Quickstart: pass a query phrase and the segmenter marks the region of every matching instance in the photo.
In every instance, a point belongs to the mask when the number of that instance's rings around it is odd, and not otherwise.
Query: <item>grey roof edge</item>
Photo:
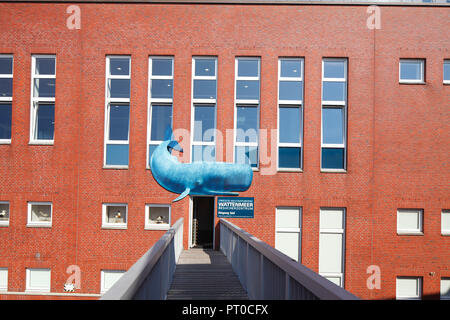
[[[94,0],[0,0],[0,3],[82,3],[87,3],[85,4],[96,3],[149,4],[196,4],[237,5],[323,5],[356,6],[367,6],[371,5],[384,6],[410,6],[433,7],[450,7],[450,3],[442,2],[422,2],[419,0],[408,0],[404,2],[393,0],[368,0],[364,1],[358,0],[289,0],[100,0],[102,1]],[[446,1],[444,0],[433,0],[436,1]]]

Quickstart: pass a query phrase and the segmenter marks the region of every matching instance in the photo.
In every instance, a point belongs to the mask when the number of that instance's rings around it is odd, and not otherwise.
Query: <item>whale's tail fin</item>
[[[167,126],[165,133],[165,141],[170,141],[168,145],[169,151],[171,150],[169,149],[173,149],[180,152],[184,152],[182,148],[176,140],[174,140],[173,132],[171,126],[169,126],[171,125]]]

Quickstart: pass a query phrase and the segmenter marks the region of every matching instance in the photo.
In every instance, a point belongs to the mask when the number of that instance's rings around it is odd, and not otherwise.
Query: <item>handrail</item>
[[[176,263],[183,249],[183,223],[184,219],[180,218],[136,263],[132,265],[130,269],[122,275],[118,281],[99,299],[102,300],[120,300],[143,299],[165,299],[169,287],[171,282]]]
[[[283,299],[291,299],[295,295],[289,291],[295,291],[290,287],[294,287],[299,291],[304,291],[296,294],[311,299],[336,300],[359,300],[359,298],[349,292],[303,265],[295,262],[287,256],[274,248],[228,221],[224,219],[220,219],[221,226],[220,233],[220,249],[226,255],[239,277],[243,286],[247,289],[250,299],[260,299],[264,298],[264,278],[264,261],[271,261],[275,266],[284,271],[286,283],[284,288],[285,292]],[[242,239],[247,245],[244,253],[248,258],[249,250],[248,245],[255,249],[260,255],[260,259],[253,257],[254,261],[238,262],[239,253],[232,252],[232,237],[225,233],[229,230],[239,237],[235,240],[233,249],[238,251],[240,246],[236,243]],[[247,276],[247,268],[254,273],[259,271],[259,283],[250,285],[246,283],[250,281]],[[246,264],[245,270],[239,270],[238,264]],[[256,265],[256,268],[249,269],[248,264]],[[271,274],[270,276],[275,277],[280,275]],[[222,226],[228,229],[228,230],[223,229]],[[233,256],[237,258],[233,261]],[[229,239],[224,239],[228,236]],[[275,271],[271,270],[272,274]],[[293,285],[292,281],[296,282]]]

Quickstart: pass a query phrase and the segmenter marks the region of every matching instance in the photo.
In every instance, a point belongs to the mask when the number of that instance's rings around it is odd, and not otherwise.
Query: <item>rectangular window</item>
[[[103,294],[109,290],[121,277],[125,272],[126,271],[118,270],[101,270],[101,280],[100,293]]]
[[[281,208],[276,208],[276,219],[275,242],[275,248],[285,254],[291,258],[296,261],[300,261],[301,255],[301,208],[295,207],[287,207]]]
[[[13,79],[13,56],[0,54],[0,144],[6,143],[7,144],[11,142],[12,111],[12,101]]]
[[[425,70],[425,59],[400,59],[399,68],[399,83],[425,83],[425,78],[424,74]]]
[[[299,170],[302,166],[303,107],[303,59],[297,58],[281,58],[278,62],[278,168],[280,171],[287,170]]]
[[[419,234],[423,234],[423,210],[417,209],[398,209],[397,212],[397,234],[410,235]]]
[[[344,276],[345,254],[345,208],[320,208],[320,225],[319,248],[319,273],[326,278],[339,286],[344,287]]]
[[[444,235],[450,235],[450,210],[443,210],[441,213],[441,234]]]
[[[444,60],[443,67],[443,83],[446,84],[450,84],[450,60]]]
[[[0,201],[0,226],[8,226],[9,224],[10,211],[9,206],[9,202],[4,201]]]
[[[127,229],[127,204],[117,204],[111,203],[109,204],[103,204],[102,209],[103,212],[102,217],[102,228],[113,229]]]
[[[8,268],[0,268],[0,291],[7,291],[8,289]]]
[[[236,163],[245,163],[249,164],[254,168],[258,168],[259,150],[258,146],[259,142],[259,115],[260,93],[260,58],[238,57],[235,61],[235,123],[234,158]]]
[[[440,287],[440,299],[443,300],[450,300],[450,277],[446,278],[441,278]]]
[[[321,167],[322,171],[336,171],[338,172],[346,170],[346,139],[347,127],[346,123],[347,113],[347,59],[328,58],[323,59],[322,70],[322,109],[321,152]]]
[[[150,168],[150,164],[151,156],[158,145],[164,140],[167,128],[170,127],[172,130],[173,122],[173,96],[174,62],[173,57],[167,56],[155,56],[149,58],[149,94],[148,121],[148,131],[147,135],[148,139],[148,152],[147,167]]]
[[[39,144],[54,144],[55,111],[55,95],[56,73],[56,55],[32,55],[32,63],[31,114],[30,137],[30,143]]]
[[[396,277],[396,299],[401,300],[405,299],[410,300],[420,300],[422,295],[422,278],[418,277]]]
[[[28,202],[28,216],[27,227],[51,227],[52,223],[52,202]]]
[[[50,292],[51,286],[51,273],[50,269],[32,269],[26,268],[26,291],[43,292]]]
[[[145,229],[154,230],[168,230],[170,226],[171,220],[171,209],[170,205],[162,204],[147,204],[145,210]]]
[[[130,93],[131,71],[131,58],[128,56],[106,56],[106,92],[105,127],[104,166],[112,168],[128,168],[129,158],[129,137],[130,115]]]
[[[216,117],[217,75],[217,58],[213,57],[194,57],[192,61],[192,98],[191,121],[191,143],[192,147],[191,158],[191,162],[200,161],[215,161],[216,157],[215,153]]]

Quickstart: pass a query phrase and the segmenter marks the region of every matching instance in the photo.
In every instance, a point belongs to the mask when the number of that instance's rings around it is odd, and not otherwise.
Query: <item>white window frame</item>
[[[304,58],[288,57],[282,57],[278,59],[278,81],[277,104],[278,105],[277,112],[277,151],[276,155],[277,159],[277,171],[284,172],[303,172],[303,145],[302,147],[303,139],[304,113],[303,100],[279,100],[280,82],[283,81],[302,81],[302,97],[304,97]],[[301,128],[299,140],[299,143],[280,143],[280,107],[291,107],[300,109],[301,121]],[[279,168],[279,151],[280,147],[289,147],[300,148],[300,168]],[[300,61],[301,67],[300,77],[281,77],[281,61],[285,61],[287,60],[296,61]]]
[[[123,274],[127,271],[123,270],[116,270],[105,269],[101,270],[100,288],[100,294],[103,294],[107,292],[110,288],[105,288],[104,284],[105,280],[105,272],[117,273],[121,273],[123,277]],[[118,278],[117,281],[119,280]]]
[[[171,205],[169,204],[146,204],[145,207],[145,230],[167,230],[170,228],[171,224]],[[169,223],[167,224],[153,224],[149,223],[149,219],[150,209],[152,207],[161,207],[168,208],[169,210]]]
[[[127,169],[129,166],[130,153],[128,151],[128,165],[115,165],[107,164],[107,145],[129,145],[130,128],[131,120],[131,106],[130,102],[131,98],[131,55],[106,55],[105,97],[105,112],[104,151],[103,168],[108,169]],[[130,111],[129,118],[128,135],[127,140],[109,140],[110,118],[110,108],[111,104],[128,105]],[[130,98],[111,98],[109,92],[109,79],[130,79]],[[129,75],[110,75],[110,58],[125,58],[129,59]]]
[[[404,84],[424,84],[425,82],[425,59],[417,59],[401,58],[399,61],[399,83]],[[401,76],[401,66],[402,62],[415,62],[420,63],[421,70],[420,71],[421,78],[419,79],[402,79]]]
[[[8,278],[9,274],[8,272],[8,268],[2,267],[0,267],[0,271],[6,271],[6,281],[5,285],[1,285],[1,282],[0,285],[0,292],[4,292],[8,291]]]
[[[28,227],[45,227],[49,228],[52,227],[53,215],[53,206],[52,202],[39,202],[30,201],[28,204],[27,226]],[[32,221],[32,210],[31,210],[33,205],[50,205],[50,221]]]
[[[8,220],[6,221],[0,221],[0,227],[7,227],[9,226],[11,214],[10,205],[9,201],[0,201],[0,204],[7,204],[8,206]]]
[[[54,126],[54,132],[53,139],[39,139],[35,138],[36,128],[37,112],[39,104],[51,103],[54,104],[55,109],[54,120],[56,123],[56,105],[55,101],[56,93],[56,70],[57,66],[56,55],[32,55],[31,82],[31,89],[30,94],[31,98],[30,119],[30,140],[29,144],[44,145],[53,145],[56,131],[56,126]],[[34,97],[34,79],[46,79],[55,79],[55,97]],[[53,58],[55,61],[55,74],[51,75],[36,75],[36,58]]]
[[[446,280],[444,281],[449,281],[450,283],[450,277],[441,277],[440,282],[440,299],[443,300],[450,300],[450,296],[444,296],[443,293],[443,281]]]
[[[256,167],[252,167],[252,171],[259,171],[260,147],[259,149],[260,123],[260,110],[261,88],[261,57],[241,57],[235,57],[235,69],[234,92],[234,119],[233,142],[233,163],[236,163],[235,159],[236,157],[236,147],[257,147],[257,160]],[[237,142],[237,108],[243,106],[255,107],[257,110],[257,142]],[[259,80],[259,99],[254,100],[252,99],[237,99],[237,80]],[[258,60],[258,77],[238,77],[238,64],[239,60]]]
[[[348,58],[322,58],[322,74],[321,97],[321,138],[320,161],[320,167],[321,172],[347,172],[347,112],[348,90]],[[329,144],[323,142],[324,135],[323,134],[323,108],[341,108],[343,111],[343,144]],[[339,148],[344,150],[344,168],[335,169],[327,168],[322,167],[322,148]],[[345,101],[337,101],[323,100],[323,96],[324,82],[345,82]],[[344,78],[326,78],[324,72],[324,65],[326,61],[337,61],[344,62]]]
[[[14,59],[13,55],[9,54],[0,54],[0,58],[11,58],[12,62],[12,69],[11,74],[0,74],[0,78],[4,78],[13,79],[14,69]],[[4,97],[0,96],[0,104],[9,103],[11,103],[11,107],[12,105],[13,97]],[[11,144],[11,139],[0,139],[0,144]],[[12,128],[12,119],[11,121],[11,130]],[[11,138],[12,136],[12,131],[11,133]]]
[[[423,227],[424,213],[423,209],[411,208],[399,208],[401,209],[397,209],[397,234],[400,235],[423,235]],[[418,213],[419,217],[419,229],[401,229],[399,225],[400,212],[410,212],[415,211]]]
[[[444,59],[443,66],[443,84],[450,84],[450,78],[449,80],[445,80],[444,75],[444,68],[445,64],[449,64],[450,66],[450,59]]]
[[[422,290],[423,292],[422,283],[422,279],[421,277],[417,277],[411,276],[413,277],[407,276],[397,276],[396,279],[396,300],[421,300],[422,296]],[[416,296],[411,297],[403,296],[399,296],[398,291],[398,287],[399,289],[398,283],[400,279],[416,279],[418,288],[417,289],[418,291]]]
[[[298,258],[297,262],[301,262],[301,256],[302,258],[301,252],[302,252],[301,248],[302,242],[302,207],[294,206],[278,206],[280,207],[276,207],[275,218],[275,240],[276,238],[277,233],[297,233],[298,235]],[[278,227],[278,215],[277,213],[279,209],[291,209],[298,210],[299,212],[299,227],[297,228],[291,227],[293,228],[286,228]]]
[[[340,279],[341,287],[344,288],[345,282],[345,272],[346,240],[346,230],[345,232],[346,226],[346,208],[342,207],[321,207],[319,214],[319,234],[342,234],[342,258],[341,265],[342,273],[337,273],[321,272],[319,270],[319,274],[325,277],[331,277]],[[328,210],[341,210],[343,219],[342,223],[344,228],[336,229],[332,229],[322,228],[322,223],[320,220],[321,212]],[[319,267],[320,269],[320,254],[319,256]],[[319,245],[320,247],[320,242]]]
[[[450,210],[446,209],[445,209],[441,211],[441,235],[446,236],[450,236],[450,229],[444,229],[444,215],[448,216],[447,220],[448,219],[450,219]]]
[[[102,206],[102,229],[127,229],[128,219],[128,204],[126,203],[103,203]],[[107,207],[109,207],[110,206],[125,206],[125,218],[126,222],[122,223],[113,223],[107,222]]]
[[[173,96],[175,92],[174,87],[174,57],[170,55],[166,56],[149,56],[149,67],[148,72],[149,76],[148,87],[148,114],[147,133],[147,137],[146,168],[150,169],[149,161],[150,161],[149,157],[150,145],[157,146],[164,141],[161,140],[151,140],[152,111],[153,104],[162,105],[166,105],[172,109],[171,127],[173,128],[173,114],[174,110],[173,105]],[[151,93],[151,89],[152,81],[157,79],[168,80],[172,80],[173,86],[173,91],[172,98],[152,98]],[[171,76],[153,75],[152,72],[152,61],[158,59],[172,59],[172,72]]]
[[[51,290],[51,269],[49,268],[27,268],[26,271],[26,292],[50,292]],[[47,287],[32,287],[31,284],[31,272],[33,271],[48,271],[49,273],[49,286]]]
[[[191,92],[191,129],[190,140],[191,144],[190,157],[190,162],[193,163],[193,152],[194,146],[213,146],[215,150],[215,159],[217,159],[216,147],[216,143],[217,117],[217,82],[218,60],[216,56],[194,56],[192,59],[192,69]],[[202,105],[214,105],[214,132],[213,141],[194,141],[195,116],[195,108],[197,107],[201,108]],[[194,80],[212,80],[216,81],[216,99],[194,99]],[[195,66],[196,60],[200,60],[203,59],[208,60],[215,59],[215,76],[195,76]]]

